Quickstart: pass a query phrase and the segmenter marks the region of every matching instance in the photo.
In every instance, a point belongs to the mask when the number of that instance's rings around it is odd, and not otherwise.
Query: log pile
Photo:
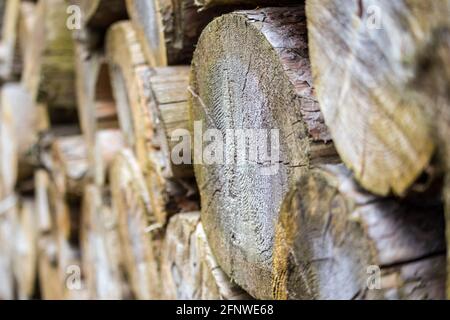
[[[427,6],[418,1],[339,1],[199,0],[6,0],[0,4],[0,299],[430,299],[450,298],[450,160],[448,135],[450,124],[450,1],[443,0]]]

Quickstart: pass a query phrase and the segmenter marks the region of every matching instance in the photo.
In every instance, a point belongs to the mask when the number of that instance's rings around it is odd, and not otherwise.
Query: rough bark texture
[[[29,91],[33,99],[39,102],[45,102],[49,108],[68,110],[76,110],[76,99],[74,77],[74,52],[73,43],[70,30],[66,26],[66,22],[67,16],[66,11],[67,5],[64,0],[40,0],[37,5],[30,45],[25,57],[24,69],[22,80]]]
[[[162,297],[159,269],[160,242],[162,237],[160,225],[156,223],[150,202],[150,198],[143,175],[136,159],[131,151],[127,149],[120,152],[114,161],[110,174],[113,209],[117,215],[124,256],[125,265],[129,277],[132,290],[137,299],[157,299]]]
[[[164,298],[174,300],[178,299],[189,300],[234,300],[247,299],[250,297],[241,289],[233,284],[217,264],[212,254],[200,221],[200,212],[193,212],[191,213],[184,213],[176,216],[171,219],[167,228],[166,235],[162,252],[162,267],[161,276],[165,294]]]
[[[355,173],[356,179],[367,189],[378,194],[385,195],[391,192],[402,195],[421,173],[429,161],[434,148],[422,110],[429,108],[417,96],[422,96],[427,87],[417,88],[415,95],[408,94],[410,83],[424,80],[422,69],[430,69],[419,56],[423,54],[429,55],[433,42],[443,29],[448,29],[449,1],[437,1],[429,6],[417,1],[323,1],[313,0],[307,2],[307,6],[311,60],[315,85],[325,120],[330,129],[332,137],[343,160]]]
[[[127,14],[125,4],[125,0],[71,0],[72,3],[79,6],[81,10],[83,22],[84,25],[90,27],[98,29],[106,30],[110,25],[117,21],[122,20],[127,18]]]
[[[301,177],[295,188],[288,195],[282,209],[277,227],[274,255],[274,275],[273,290],[274,298],[307,299],[443,299],[445,295],[445,236],[442,205],[438,202],[434,205],[424,205],[420,200],[413,203],[400,202],[395,199],[378,198],[362,190],[353,179],[349,171],[342,165],[334,165],[315,169]],[[374,268],[379,268],[380,287],[375,289],[369,285],[376,285],[376,273]]]
[[[231,8],[222,8],[205,10],[201,10],[195,5],[193,0],[127,0],[127,8],[142,44],[147,59],[152,66],[161,66],[182,64],[186,64],[190,63],[199,35],[208,23],[221,14],[231,10]]]
[[[89,298],[98,300],[109,299],[125,299],[129,297],[129,291],[124,274],[122,257],[120,255],[120,243],[118,237],[117,226],[117,222],[108,204],[109,200],[109,195],[103,195],[101,189],[94,185],[86,186],[83,198],[81,240],[83,259],[83,270],[85,274],[87,287],[89,291]]]
[[[259,10],[238,12],[220,17],[208,26],[200,38],[192,65],[191,88],[191,119],[195,128],[195,121],[202,121],[196,129],[218,129],[225,137],[228,129],[265,129],[263,137],[250,134],[251,142],[240,149],[235,138],[225,139],[226,164],[195,165],[195,172],[201,195],[202,221],[213,251],[220,265],[230,277],[256,298],[272,298],[270,278],[272,270],[272,251],[275,222],[283,198],[293,181],[312,164],[335,161],[335,152],[322,118],[313,91],[309,66],[305,15],[302,7],[291,8],[268,8]],[[271,162],[261,151],[257,157],[244,157],[246,161],[236,161],[237,153],[257,145],[264,150],[276,147],[279,142],[279,158]],[[194,143],[194,165],[202,155],[199,146],[202,142],[197,139]],[[274,138],[273,128],[279,135],[279,139]]]

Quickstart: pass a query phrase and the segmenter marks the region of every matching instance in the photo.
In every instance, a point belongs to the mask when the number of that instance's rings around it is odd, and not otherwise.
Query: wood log
[[[110,68],[111,83],[116,104],[120,127],[129,146],[134,147],[136,139],[134,133],[132,113],[132,108],[139,103],[135,101],[139,96],[136,91],[135,69],[147,63],[143,55],[134,30],[130,22],[118,22],[111,27],[108,32],[106,38],[106,53]]]
[[[0,79],[5,80],[11,79],[13,72],[15,54],[17,34],[17,29],[19,16],[20,0],[7,0],[3,5],[2,11],[0,13],[2,22],[0,28]]]
[[[189,141],[187,103],[188,67],[167,67],[151,69],[144,58],[140,44],[137,39],[135,31],[129,22],[120,22],[112,26],[107,36],[107,50],[111,68],[110,72],[122,131],[129,145],[135,151],[144,174],[151,196],[153,211],[159,223],[165,224],[169,215],[183,211],[190,211],[198,209],[195,184],[192,178],[192,167],[189,162],[175,165],[172,159],[172,154],[179,141],[172,141],[172,134],[184,129],[185,135],[174,137],[181,139],[182,143]],[[186,152],[190,149],[185,147]]]
[[[161,291],[159,257],[162,236],[161,225],[157,224],[153,214],[149,195],[142,172],[131,150],[125,149],[117,155],[110,172],[110,179],[113,209],[117,216],[123,249],[125,265],[134,296],[138,299],[161,299]]]
[[[22,81],[31,94],[33,101],[42,102],[46,103],[48,107],[53,110],[50,114],[53,122],[73,121],[76,117],[76,100],[74,76],[74,62],[75,64],[73,43],[70,30],[66,26],[67,15],[66,13],[67,5],[65,0],[40,0],[37,4],[31,40],[24,60],[24,72],[22,76]]]
[[[13,111],[10,104],[5,104],[0,106],[0,199],[5,199],[10,196],[13,195],[17,180],[18,174],[18,138],[16,134],[16,123],[14,117]]]
[[[448,19],[449,1],[439,1],[428,7],[417,1],[401,1],[394,3],[387,1],[348,2],[344,1],[314,1],[307,2],[307,9],[311,59],[315,85],[323,114],[339,153],[346,165],[354,171],[356,179],[367,189],[377,194],[385,195],[391,192],[402,196],[423,171],[429,162],[435,147],[428,130],[428,124],[422,111],[429,108],[420,99],[428,89],[436,90],[432,83],[415,90],[415,94],[411,94],[410,85],[418,81],[423,82],[423,70],[431,70],[420,57],[429,55],[439,34],[448,29],[450,24]]]
[[[54,210],[54,205],[51,201],[50,194],[50,178],[48,173],[44,169],[36,170],[35,178],[36,188],[36,196],[38,228],[38,271],[40,294],[43,300],[58,300],[63,298],[63,290],[61,282],[59,278],[58,269],[58,248],[54,217],[52,217],[51,210]]]
[[[209,22],[220,15],[233,9],[230,7],[223,7],[205,10],[201,10],[194,4],[194,0],[177,0],[173,1],[169,0],[126,0],[127,7],[129,14],[143,47],[145,55],[151,66],[160,66],[184,64],[190,64],[199,35]]]
[[[87,295],[86,287],[81,269],[81,262],[79,240],[80,214],[80,204],[75,202],[68,202],[66,198],[57,185],[46,171],[41,170],[37,172],[36,181],[36,191],[38,204],[40,233],[39,234],[39,278],[41,293],[45,300],[63,299],[68,300],[73,300],[85,299]]]
[[[81,14],[84,26],[97,29],[105,30],[112,24],[117,21],[127,19],[127,13],[125,5],[125,0],[71,0],[72,4],[78,5],[81,10]]]
[[[27,50],[30,48],[31,38],[32,40],[33,29],[35,21],[36,7],[36,3],[29,1],[20,1],[18,29],[17,34],[18,32],[18,39],[19,45],[20,55],[23,59],[26,55]]]
[[[93,51],[89,46],[89,38],[93,35],[86,30],[82,30],[76,33],[77,40],[75,44],[76,60],[76,78],[78,109],[81,130],[83,134],[87,148],[89,166],[88,177],[94,180],[98,178],[96,151],[98,149],[96,133],[98,129],[118,128],[118,123],[116,107],[112,93],[108,67],[102,53],[98,51]]]
[[[187,92],[189,68],[184,66],[176,67],[162,67],[154,68],[149,72],[142,68],[136,73],[139,75],[137,87],[142,88],[139,92],[148,92],[144,89],[149,88],[150,94],[146,105],[139,105],[133,108],[133,114],[136,143],[135,148],[139,163],[143,171],[150,194],[154,214],[159,223],[166,224],[170,216],[177,213],[198,210],[198,193],[194,179],[191,158],[190,154],[186,157],[183,153],[190,153],[189,117],[187,98]],[[175,157],[179,157],[181,161],[175,161]]]
[[[214,257],[211,252],[200,219],[200,212],[193,212],[191,213],[185,213],[174,216],[170,221],[167,228],[166,235],[162,252],[162,273],[161,277],[164,285],[165,299],[175,300],[176,299],[199,300],[238,300],[251,298],[244,291],[230,281],[217,264]]]
[[[0,300],[10,300],[14,299],[15,292],[13,270],[14,237],[14,231],[16,223],[17,207],[17,200],[16,195],[12,194],[7,197],[2,196],[0,203]]]
[[[252,11],[241,11],[218,18],[207,27],[200,38],[193,60],[190,87],[191,94],[190,101],[194,149],[194,168],[201,195],[202,221],[212,250],[219,264],[229,277],[255,298],[272,298],[272,290],[270,282],[272,268],[272,250],[275,225],[280,206],[291,184],[313,164],[333,162],[337,161],[335,151],[320,113],[318,103],[314,96],[308,58],[305,15],[303,7],[269,8]],[[205,135],[203,143],[202,135],[208,129],[218,129],[208,133],[214,137]]]
[[[129,289],[125,281],[120,259],[121,259],[120,244],[118,240],[117,224],[107,200],[98,186],[92,184],[86,186],[83,198],[81,240],[83,267],[90,299],[97,299],[101,300],[106,299],[111,300],[127,298],[129,295]]]
[[[52,162],[51,169],[53,178],[59,193],[65,196],[71,196],[79,199],[83,195],[84,186],[87,182],[87,177],[88,165],[86,145],[82,136],[77,135],[75,136],[71,136],[57,137],[52,144]]]
[[[396,199],[378,198],[362,190],[353,179],[349,171],[342,164],[314,169],[301,177],[296,186],[288,195],[282,209],[277,227],[274,255],[274,275],[273,288],[274,298],[307,299],[443,299],[445,295],[445,233],[442,206],[439,202],[434,205],[424,205],[422,200],[412,203],[400,202]]]
[[[36,109],[34,104],[31,99],[30,95],[20,83],[8,83],[1,88],[0,97],[0,103],[2,110],[3,110],[11,115],[11,119],[10,119],[15,137],[16,148],[17,150],[18,163],[16,164],[18,172],[18,179],[22,180],[26,179],[32,175],[35,162],[33,151],[34,146],[37,141],[37,128]]]
[[[125,142],[121,131],[117,129],[104,129],[102,130],[98,130],[96,134],[96,140],[94,152],[95,156],[94,173],[95,178],[94,180],[96,185],[101,186],[106,186],[108,182],[108,173],[111,166],[115,157],[125,146]]]
[[[37,289],[36,285],[37,279],[37,262],[38,258],[37,251],[37,238],[38,230],[36,210],[37,209],[35,201],[33,198],[24,198],[20,203],[15,231],[13,261],[14,277],[16,285],[17,297],[22,300],[28,300],[36,297]]]

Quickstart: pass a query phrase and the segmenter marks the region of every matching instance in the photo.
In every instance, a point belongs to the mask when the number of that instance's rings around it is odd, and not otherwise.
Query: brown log
[[[193,60],[191,80],[191,117],[194,134],[194,168],[201,195],[202,222],[213,252],[223,270],[246,291],[256,298],[271,298],[272,249],[275,225],[281,203],[291,184],[313,164],[337,161],[335,151],[323,122],[313,90],[309,65],[304,8],[300,7],[270,8],[252,11],[241,11],[218,18],[207,27],[200,38]],[[207,129],[218,129],[225,142],[224,147],[213,144],[220,155],[211,161],[211,148],[202,151],[201,134]],[[227,136],[227,129],[247,129],[262,130],[263,134],[250,132],[250,141],[239,147],[238,131],[233,131]],[[255,145],[264,150],[270,149],[271,159],[261,151],[251,157],[242,153]],[[202,157],[209,154],[208,161]]]
[[[70,30],[66,26],[67,15],[66,11],[67,7],[65,0],[40,0],[37,4],[33,27],[33,31],[28,49],[24,58],[24,72],[22,76],[22,81],[31,94],[33,101],[42,102],[46,103],[48,107],[54,111],[50,113],[52,117],[53,122],[67,121],[67,116],[72,122],[76,105],[76,100],[74,76],[74,52],[73,43]]]
[[[102,300],[105,299],[123,299],[129,297],[129,289],[125,281],[121,263],[121,257],[120,244],[118,240],[117,223],[109,205],[108,195],[103,195],[101,189],[95,185],[87,185],[83,197],[81,239],[82,257],[83,269],[86,279],[86,284],[89,291],[89,298]]]
[[[429,90],[437,92],[433,82],[417,87],[411,95],[411,84],[424,81],[424,74],[435,62],[431,60],[429,64],[425,64],[421,56],[432,57],[437,38],[450,26],[448,17],[450,10],[449,1],[439,1],[428,7],[417,1],[370,1],[358,2],[314,0],[307,2],[308,24],[311,58],[315,85],[323,114],[339,153],[346,165],[354,171],[356,179],[368,190],[381,195],[392,193],[403,195],[423,171],[432,156],[435,146],[428,130],[428,124],[422,111],[430,109],[420,98]],[[434,74],[439,78],[442,68]]]
[[[231,7],[201,10],[194,4],[194,0],[126,0],[127,8],[132,21],[144,50],[145,55],[151,66],[160,66],[184,64],[190,64],[199,35],[209,22],[221,14],[232,10]]]
[[[312,170],[300,178],[296,186],[288,195],[281,211],[277,228],[274,255],[274,275],[273,288],[274,298],[288,299],[445,299],[445,235],[442,205],[439,203],[428,205],[422,201],[408,202],[400,202],[396,199],[378,198],[362,190],[353,179],[349,171],[342,165],[333,165]],[[378,274],[380,278],[378,288],[375,278]]]
[[[105,30],[112,24],[117,21],[122,20],[127,18],[127,13],[125,5],[125,0],[71,0],[71,3],[78,5],[81,10],[81,14],[84,26],[87,26],[93,28]]]
[[[16,46],[17,32],[20,4],[20,0],[9,0],[4,3],[0,13],[0,20],[2,21],[0,27],[0,79],[4,80],[8,80],[12,77],[13,71]]]
[[[37,208],[34,198],[24,198],[20,203],[15,231],[14,244],[13,267],[17,293],[17,298],[23,300],[33,299],[36,295],[37,265],[38,256],[37,253],[37,246],[38,224],[36,212]]]
[[[113,211],[117,216],[123,249],[125,265],[129,278],[132,290],[137,299],[161,299],[161,291],[159,257],[162,236],[161,225],[156,222],[152,209],[148,192],[142,172],[131,150],[125,149],[117,155],[110,172],[110,177]]]
[[[214,257],[211,252],[200,220],[200,212],[193,212],[191,213],[185,213],[174,216],[170,221],[167,228],[166,235],[162,252],[162,267],[161,276],[165,294],[165,299],[210,300],[238,300],[251,298],[244,291],[230,281],[217,264]]]

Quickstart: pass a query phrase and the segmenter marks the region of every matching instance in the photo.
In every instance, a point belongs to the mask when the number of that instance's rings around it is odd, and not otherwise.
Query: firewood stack
[[[2,0],[0,10],[0,299],[441,299],[450,298],[449,272],[450,214],[450,0],[432,2],[373,0],[361,1],[329,0],[284,1],[254,0]]]

